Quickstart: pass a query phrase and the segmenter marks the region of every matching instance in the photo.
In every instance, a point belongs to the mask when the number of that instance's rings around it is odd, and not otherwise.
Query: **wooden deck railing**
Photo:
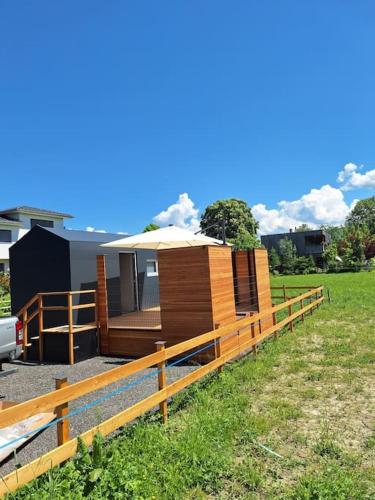
[[[29,325],[34,318],[38,317],[38,339],[39,361],[43,361],[44,354],[43,349],[43,336],[47,333],[56,333],[65,332],[69,334],[69,363],[74,364],[74,334],[89,330],[97,327],[96,296],[96,290],[83,290],[79,291],[45,292],[39,293],[32,297],[16,315],[23,321],[23,359],[27,361],[27,349],[32,345],[29,341]],[[63,325],[58,327],[48,328],[44,328],[44,311],[67,311],[67,325]],[[86,309],[90,308],[95,308],[95,322],[82,325],[74,325],[73,318],[73,311],[80,309]],[[66,297],[66,305],[58,305],[46,306],[44,303],[44,297],[51,297],[53,296]],[[76,305],[73,304],[73,297],[78,295],[93,294],[94,297],[93,302]]]
[[[178,392],[215,370],[221,370],[225,363],[252,349],[269,337],[276,334],[287,325],[291,325],[300,317],[304,319],[305,314],[319,307],[324,299],[322,286],[320,286],[264,311],[172,346],[165,348],[164,343],[158,343],[156,352],[119,367],[70,385],[65,385],[49,393],[19,404],[0,412],[0,428],[8,426],[33,415],[58,407],[66,409],[69,402],[152,367],[157,367],[159,390],[139,402],[83,433],[80,437],[87,446],[91,444],[96,433],[100,433],[105,436],[159,405],[165,421],[167,417],[167,400]],[[74,456],[77,450],[77,438],[66,440],[63,435],[68,436],[68,415],[65,424],[65,432],[58,428],[58,447],[4,477],[0,483],[0,496],[11,492],[32,480],[59,464]],[[211,361],[169,385],[166,377],[167,361],[192,352],[197,349],[204,349],[206,345],[214,346],[215,358]],[[258,333],[254,336],[255,326],[272,315],[275,324],[264,330],[257,328]],[[222,341],[236,336],[236,346],[226,351],[221,350]],[[278,322],[276,315],[286,309],[288,315]],[[299,308],[293,312],[293,307]]]

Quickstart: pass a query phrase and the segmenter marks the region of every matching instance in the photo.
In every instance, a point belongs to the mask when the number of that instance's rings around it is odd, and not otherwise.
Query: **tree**
[[[299,232],[310,231],[313,229],[305,223],[304,223],[299,226],[295,228],[295,232]]]
[[[9,274],[4,273],[0,272],[0,296],[6,294],[10,292],[10,279]]]
[[[229,240],[234,240],[238,237],[242,238],[244,234],[248,233],[252,236],[256,236],[258,227],[258,223],[253,216],[251,209],[245,201],[234,198],[219,200],[208,206],[201,217],[200,226],[206,235],[216,238],[222,239],[222,231],[220,225],[224,219],[226,227],[226,235]],[[213,225],[215,227],[209,227]]]
[[[233,239],[229,238],[228,241],[234,245],[235,250],[245,250],[262,247],[260,242],[256,235],[251,234],[245,230],[240,230],[236,238]]]
[[[148,226],[147,224],[143,230],[143,232],[147,232],[155,230],[160,229],[160,226],[154,223],[149,223]]]
[[[312,256],[311,255],[309,256],[303,256],[297,257],[295,261],[295,265],[294,269],[297,274],[307,274],[311,273],[316,272],[316,265],[314,260]]]
[[[336,271],[341,267],[340,261],[336,258],[338,257],[338,253],[337,244],[333,242],[325,246],[324,251],[323,257],[325,265],[330,271]]]
[[[364,241],[366,234],[368,231],[366,226],[363,227],[360,226],[356,227],[352,227],[348,238],[350,243],[352,258],[355,266],[362,265],[365,263],[365,256],[364,247],[365,249]]]
[[[297,258],[297,252],[296,248],[291,239],[285,237],[279,241],[279,251],[281,263],[282,271],[287,274],[291,274],[294,272]]]
[[[346,235],[346,228],[343,226],[339,226],[321,225],[321,229],[329,234],[331,238],[331,243],[336,244],[345,239]]]
[[[278,271],[281,264],[280,256],[279,255],[277,251],[274,247],[272,247],[269,253],[269,266],[271,271],[273,272]]]
[[[372,236],[375,234],[375,196],[358,201],[352,210],[347,218],[346,223],[347,226],[359,226],[363,228],[367,228]]]

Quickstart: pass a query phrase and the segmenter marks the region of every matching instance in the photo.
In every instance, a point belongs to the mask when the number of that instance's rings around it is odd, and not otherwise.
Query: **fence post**
[[[28,312],[27,307],[23,312],[22,318],[23,326],[23,360],[27,362],[27,354],[28,334]]]
[[[166,374],[166,366],[165,359],[157,365],[158,373],[158,386],[159,390],[165,389],[167,385]],[[167,400],[162,400],[159,406],[163,421],[164,425],[168,419],[168,415]],[[166,341],[158,341],[155,343],[157,350],[157,352],[161,352],[165,351],[165,347]]]
[[[221,344],[221,337],[215,339],[215,357],[216,359],[221,357],[222,353]],[[218,373],[222,373],[223,371],[223,365],[222,365],[218,367],[217,370]],[[215,324],[215,329],[218,329],[220,326],[219,322]]]
[[[72,295],[70,291],[68,294],[68,315],[69,331],[68,335],[69,347],[69,364],[72,365],[74,364],[74,343],[73,322],[73,311],[72,307],[73,307]]]
[[[273,322],[273,326],[275,326],[277,323],[277,316],[275,312],[273,312],[272,315]],[[274,333],[274,339],[277,339],[279,335],[279,331],[277,329]]]
[[[96,336],[97,344],[96,351],[99,356],[101,350],[100,347],[100,326],[98,310],[98,299],[97,297],[98,293],[95,289],[94,296],[95,307],[94,312],[95,317],[94,319],[96,327]]]
[[[253,322],[251,325],[251,336],[253,339],[256,337],[255,330],[255,326]],[[252,350],[255,357],[256,359],[257,353],[257,347],[256,343],[255,343]]]
[[[285,303],[288,299],[287,295],[286,294],[286,287],[284,283],[283,288],[283,293],[284,301]],[[292,312],[292,306],[288,306],[288,316],[291,316]],[[292,331],[293,331],[293,321],[290,321],[289,324],[289,330]]]
[[[65,418],[57,423],[57,441],[59,447],[66,442],[70,440],[69,419]],[[68,403],[66,402],[56,408],[56,412],[57,418],[62,418],[68,414]],[[56,390],[66,387],[68,384],[67,377],[55,377],[55,386]]]
[[[331,304],[330,288],[329,290],[329,288],[325,289],[327,290],[328,303]]]
[[[43,343],[44,318],[43,315],[43,296],[39,294],[38,297],[38,310],[39,332],[39,362],[43,361],[44,354]]]
[[[285,303],[287,300],[286,291],[286,287],[284,283],[283,288],[283,299]]]
[[[300,309],[303,309],[303,300],[301,300],[300,303]],[[304,322],[305,316],[304,318],[304,313],[302,313],[301,318],[302,322]]]

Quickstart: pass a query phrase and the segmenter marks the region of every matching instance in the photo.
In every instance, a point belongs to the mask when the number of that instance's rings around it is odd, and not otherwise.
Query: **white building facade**
[[[20,206],[4,210],[0,210],[0,272],[9,272],[9,248],[32,228],[36,225],[44,227],[59,228],[64,229],[64,219],[72,218],[71,215],[53,211],[24,206]]]

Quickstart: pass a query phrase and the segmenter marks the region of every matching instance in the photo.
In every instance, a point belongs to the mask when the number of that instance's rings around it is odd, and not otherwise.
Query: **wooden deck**
[[[161,325],[160,308],[158,307],[148,309],[124,314],[118,316],[112,317],[108,319],[108,325],[109,329],[136,330],[161,330]]]

